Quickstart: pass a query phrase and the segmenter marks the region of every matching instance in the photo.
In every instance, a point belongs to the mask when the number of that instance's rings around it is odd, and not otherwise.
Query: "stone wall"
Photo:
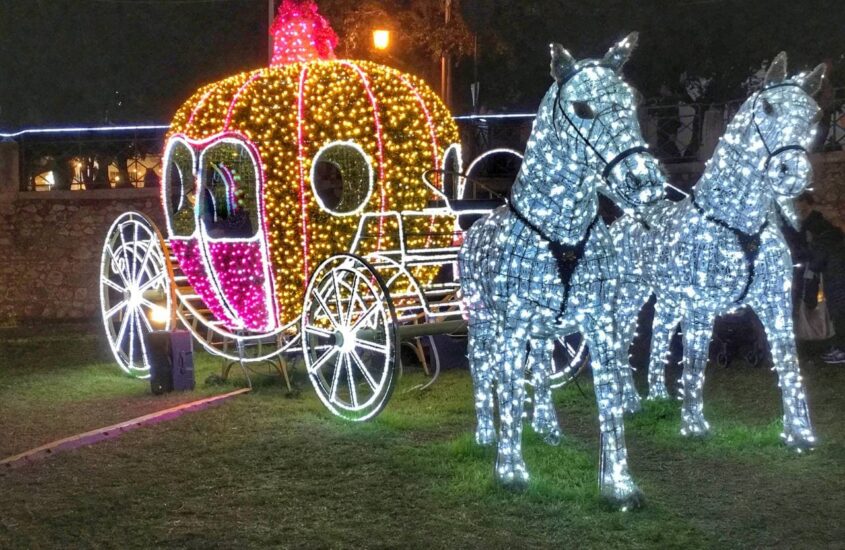
[[[41,320],[75,320],[96,318],[99,314],[99,295],[98,282],[101,250],[106,233],[114,219],[123,211],[136,210],[149,216],[161,227],[163,219],[157,189],[115,189],[95,191],[0,192],[0,324]]]

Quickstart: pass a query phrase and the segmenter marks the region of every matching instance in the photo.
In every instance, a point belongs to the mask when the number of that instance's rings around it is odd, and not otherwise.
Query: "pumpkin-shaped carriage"
[[[148,372],[146,333],[183,325],[206,350],[242,364],[266,361],[300,350],[319,398],[336,414],[359,421],[378,414],[392,391],[399,362],[397,346],[404,339],[457,331],[464,325],[452,270],[461,236],[459,218],[444,190],[453,186],[442,174],[460,172],[459,132],[447,108],[422,80],[389,67],[369,62],[325,58],[283,63],[228,78],[201,88],[175,113],[164,149],[161,195],[166,223],[163,235],[147,217],[131,211],[117,218],[108,233],[102,255],[101,296],[104,324],[117,361],[125,371],[144,377]],[[477,216],[484,209],[465,212]]]

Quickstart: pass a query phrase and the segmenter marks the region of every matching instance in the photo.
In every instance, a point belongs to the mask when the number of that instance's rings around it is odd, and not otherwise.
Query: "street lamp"
[[[378,29],[373,31],[373,45],[376,50],[384,51],[389,47],[390,39],[390,30]]]

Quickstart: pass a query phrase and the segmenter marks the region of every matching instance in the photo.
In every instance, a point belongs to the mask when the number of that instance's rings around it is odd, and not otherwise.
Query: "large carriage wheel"
[[[169,268],[164,254],[165,246],[161,235],[151,220],[137,212],[128,212],[119,216],[112,225],[107,234],[101,257],[100,280],[101,309],[107,337],[117,363],[128,374],[142,378],[149,376],[149,368],[146,346],[146,334],[153,330],[166,330],[170,328],[172,307]]]
[[[354,255],[341,254],[326,260],[313,273],[305,295],[301,323],[302,347],[308,374],[318,396],[331,412],[348,420],[362,421],[372,418],[381,411],[394,389],[398,359],[398,335],[395,311],[384,281],[369,263]]]

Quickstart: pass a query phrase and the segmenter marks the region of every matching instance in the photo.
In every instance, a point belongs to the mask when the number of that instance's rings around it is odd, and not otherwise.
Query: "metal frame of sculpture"
[[[601,435],[600,493],[623,509],[639,504],[641,494],[628,471],[618,373],[621,360],[613,328],[612,306],[616,291],[617,263],[608,229],[598,215],[598,191],[608,195],[630,212],[663,197],[664,177],[655,159],[648,153],[637,121],[634,94],[618,73],[637,43],[635,33],[613,46],[602,59],[576,61],[561,45],[552,45],[552,76],[556,79],[542,100],[526,150],[525,160],[508,203],[471,227],[459,256],[464,299],[469,319],[469,354],[478,420],[476,439],[482,445],[495,441],[493,384],[497,389],[500,425],[495,474],[501,484],[516,488],[526,485],[529,476],[521,452],[522,415],[525,397],[525,371],[529,339],[548,353],[547,342],[560,335],[581,331],[590,344]],[[559,436],[554,409],[549,405],[535,410],[535,428],[550,435],[553,443]],[[550,393],[541,387],[538,395],[550,402]]]
[[[801,450],[814,447],[815,442],[796,354],[793,326],[791,289],[792,263],[789,250],[773,218],[810,183],[812,172],[806,149],[812,141],[819,108],[811,96],[817,91],[824,76],[824,65],[789,79],[786,75],[786,53],[779,54],[771,66],[763,88],[744,103],[728,127],[691,196],[676,204],[667,202],[653,209],[645,223],[628,218],[621,220],[611,228],[620,261],[620,284],[616,312],[621,345],[626,350],[634,335],[638,311],[652,292],[657,296],[649,372],[649,399],[668,398],[664,377],[670,341],[676,325],[681,324],[684,341],[684,362],[681,393],[683,398],[681,434],[694,436],[706,434],[710,428],[704,417],[702,395],[704,374],[715,317],[743,307],[752,307],[765,328],[782,392],[784,415],[783,438],[787,445]],[[629,368],[624,370],[627,403],[638,399]]]

